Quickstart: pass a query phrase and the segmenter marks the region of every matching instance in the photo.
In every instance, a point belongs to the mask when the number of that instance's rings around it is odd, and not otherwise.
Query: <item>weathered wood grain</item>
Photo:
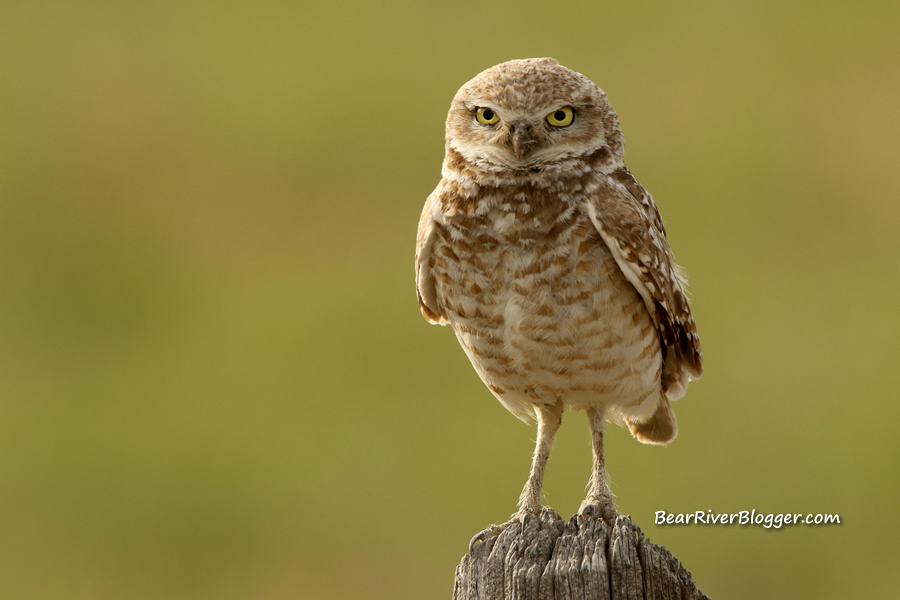
[[[453,600],[711,600],[698,590],[689,572],[665,548],[651,543],[629,517],[620,515],[610,528],[601,519],[575,516],[566,524],[553,509],[545,508],[539,516],[528,515],[523,523],[511,526],[498,536],[485,541],[464,556],[456,571]]]

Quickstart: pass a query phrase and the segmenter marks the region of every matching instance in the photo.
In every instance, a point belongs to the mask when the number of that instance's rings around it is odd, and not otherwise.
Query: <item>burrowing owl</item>
[[[702,374],[702,353],[684,289],[684,281],[669,246],[661,217],[652,199],[624,165],[624,137],[606,95],[594,82],[548,58],[509,61],[484,71],[463,86],[453,100],[446,123],[446,153],[440,183],[426,201],[417,232],[416,281],[420,308],[428,322],[450,326],[483,382],[509,411],[524,421],[533,410],[539,429],[530,475],[520,498],[518,516],[539,510],[544,469],[565,407],[586,410],[593,435],[593,465],[589,491],[580,512],[609,519],[616,515],[606,478],[603,454],[603,421],[623,422],[640,442],[662,445],[676,438],[677,426],[670,402],[684,396],[689,382]]]

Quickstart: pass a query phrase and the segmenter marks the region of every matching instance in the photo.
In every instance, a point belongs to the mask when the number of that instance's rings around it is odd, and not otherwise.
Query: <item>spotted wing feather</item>
[[[699,378],[702,374],[702,354],[696,328],[683,286],[684,281],[667,241],[664,225],[653,199],[624,167],[610,176],[608,187],[602,187],[587,204],[587,211],[601,237],[610,249],[619,267],[641,296],[658,330],[663,354],[662,387],[672,401],[683,396],[690,380]]]
[[[415,260],[417,296],[421,311],[426,320],[433,324],[447,325],[449,321],[441,312],[437,298],[435,284],[432,271],[432,254],[436,236],[434,230],[435,225],[432,213],[432,196],[429,196],[425,203],[418,227]]]

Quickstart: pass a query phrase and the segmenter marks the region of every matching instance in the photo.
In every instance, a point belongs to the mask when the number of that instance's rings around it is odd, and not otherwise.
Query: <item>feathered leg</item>
[[[579,512],[586,516],[590,515],[597,516],[611,523],[617,515],[612,498],[612,494],[607,481],[603,448],[604,408],[587,408],[587,414],[592,436],[592,444],[593,464],[590,482],[590,488],[587,497],[582,504]]]

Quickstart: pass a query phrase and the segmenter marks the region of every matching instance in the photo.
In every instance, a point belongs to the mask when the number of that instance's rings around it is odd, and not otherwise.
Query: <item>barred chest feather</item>
[[[605,404],[611,417],[646,418],[656,409],[660,397],[662,360],[658,334],[639,294],[626,279],[581,204],[584,192],[591,192],[591,186],[580,185],[576,190],[546,190],[531,186],[493,188],[466,203],[439,187],[435,200],[435,243],[432,260],[437,300],[478,374],[504,406],[520,418],[526,418],[532,404],[561,402],[577,408]]]

